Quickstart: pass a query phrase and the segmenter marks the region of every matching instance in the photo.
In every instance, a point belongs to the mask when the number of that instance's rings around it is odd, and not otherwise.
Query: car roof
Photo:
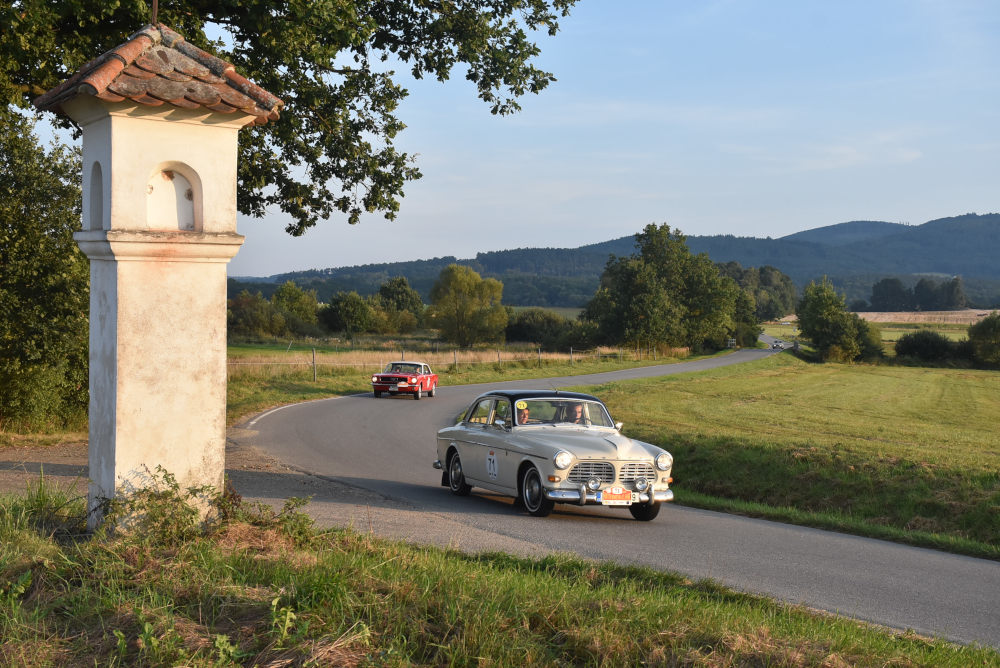
[[[597,397],[587,394],[575,392],[546,389],[514,389],[510,390],[500,389],[486,392],[475,399],[476,403],[483,398],[490,396],[504,397],[512,401],[524,399],[551,398],[578,399],[581,400],[601,401]]]

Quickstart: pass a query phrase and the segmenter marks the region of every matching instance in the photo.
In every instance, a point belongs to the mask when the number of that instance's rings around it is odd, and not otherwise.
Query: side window
[[[498,400],[496,406],[492,422],[493,424],[498,420],[503,420],[506,425],[510,426],[512,423],[511,418],[510,403],[506,400]]]
[[[493,402],[493,399],[484,399],[477,404],[468,417],[468,422],[475,424],[487,424],[490,415]]]

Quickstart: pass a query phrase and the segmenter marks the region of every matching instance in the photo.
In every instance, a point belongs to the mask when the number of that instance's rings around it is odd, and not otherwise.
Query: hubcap
[[[537,473],[533,472],[529,472],[526,476],[524,484],[525,486],[525,503],[528,507],[533,509],[537,507],[540,501],[541,495],[541,485]]]

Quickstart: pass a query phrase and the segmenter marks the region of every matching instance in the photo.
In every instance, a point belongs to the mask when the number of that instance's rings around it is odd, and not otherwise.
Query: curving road
[[[653,522],[636,522],[623,510],[558,505],[550,518],[536,519],[512,508],[512,500],[475,490],[471,497],[455,498],[440,484],[441,474],[430,466],[435,457],[433,433],[446,424],[478,394],[493,387],[563,387],[696,371],[747,361],[774,353],[769,350],[746,350],[712,359],[582,376],[439,388],[436,398],[391,397],[374,400],[370,393],[285,406],[260,415],[230,431],[233,447],[253,446],[287,464],[284,473],[229,472],[234,485],[244,496],[278,505],[289,496],[312,496],[308,510],[321,526],[350,525],[385,536],[453,547],[469,551],[498,550],[534,557],[555,551],[570,552],[586,558],[631,563],[680,572],[694,578],[710,578],[735,588],[900,629],[1000,648],[1000,563],[841,534],[677,506],[667,506]]]

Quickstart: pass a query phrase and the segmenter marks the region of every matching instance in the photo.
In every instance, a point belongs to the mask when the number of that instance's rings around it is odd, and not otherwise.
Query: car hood
[[[615,460],[619,459],[632,460],[646,460],[655,458],[663,450],[655,446],[628,438],[618,432],[609,430],[563,426],[543,427],[529,427],[515,428],[516,432],[512,441],[514,445],[523,445],[534,451],[552,454],[559,450],[566,450],[579,459]]]

